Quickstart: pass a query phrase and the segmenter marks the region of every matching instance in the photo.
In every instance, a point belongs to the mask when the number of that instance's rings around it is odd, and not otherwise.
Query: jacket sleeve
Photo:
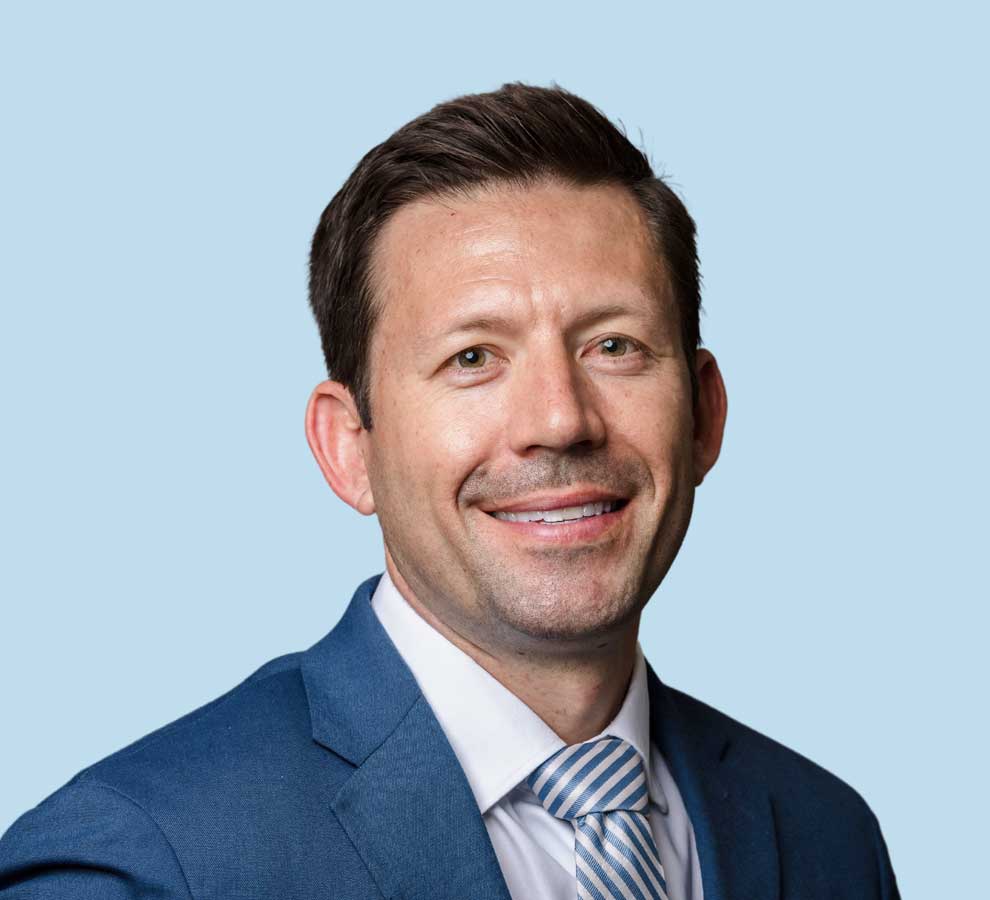
[[[20,817],[0,840],[0,900],[66,900],[84,897],[88,900],[135,900],[154,897],[158,900],[193,900],[186,879],[170,843],[153,819],[137,804],[112,787],[98,782],[76,780],[61,788],[36,807]]]

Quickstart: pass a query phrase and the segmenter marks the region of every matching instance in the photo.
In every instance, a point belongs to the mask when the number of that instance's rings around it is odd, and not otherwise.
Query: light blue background
[[[377,522],[350,511],[327,488],[305,444],[302,415],[311,386],[326,376],[305,297],[306,251],[318,214],[364,152],[439,100],[517,80],[568,87],[622,122],[678,187],[699,224],[704,286],[703,340],[719,359],[731,400],[723,456],[698,493],[694,518],[679,558],[645,614],[641,642],[661,677],[816,760],[860,790],[880,818],[904,896],[965,896],[984,881],[986,783],[986,500],[987,180],[985,18],[964,4],[525,4],[395,6],[4,4],[0,36],[4,108],[0,354],[3,383],[2,489],[0,830],[86,765],[226,690],[271,657],[310,646],[334,624],[357,583],[383,567]]]

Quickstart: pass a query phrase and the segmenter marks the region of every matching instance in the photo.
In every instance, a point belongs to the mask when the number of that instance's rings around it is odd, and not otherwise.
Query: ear
[[[305,415],[305,428],[308,444],[330,487],[340,499],[364,515],[372,515],[375,509],[364,451],[365,432],[350,391],[342,383],[327,380],[317,385],[310,396]]]
[[[727,413],[727,398],[725,386],[715,357],[707,349],[697,349],[695,362],[698,385],[698,397],[694,412],[693,451],[695,486],[699,486],[716,461],[720,453]]]

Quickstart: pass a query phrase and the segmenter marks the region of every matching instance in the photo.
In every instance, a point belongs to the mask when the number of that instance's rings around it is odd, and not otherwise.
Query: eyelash
[[[457,370],[466,372],[479,371],[483,371],[485,367],[459,367],[457,364],[458,357],[462,354],[472,350],[479,351],[492,356],[491,352],[482,346],[476,345],[472,345],[460,351],[448,360],[448,366]],[[629,349],[623,354],[613,358],[623,358],[629,354],[630,350],[640,354],[644,354],[644,348],[637,342],[630,338],[619,335],[608,335],[598,341],[596,346],[599,346],[605,342],[611,340],[623,341],[627,344]]]

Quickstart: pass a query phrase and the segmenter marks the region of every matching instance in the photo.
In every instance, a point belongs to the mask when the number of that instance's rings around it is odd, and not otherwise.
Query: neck
[[[615,651],[585,659],[529,658],[523,663],[509,655],[496,656],[464,641],[459,646],[501,683],[523,701],[568,744],[580,743],[597,735],[615,718],[625,699],[635,662],[635,633],[630,641],[615,641]]]
[[[616,716],[624,701],[634,668],[639,619],[638,615],[621,631],[595,641],[591,648],[581,647],[564,654],[556,646],[553,653],[533,653],[531,643],[524,654],[510,647],[500,648],[472,640],[440,619],[419,600],[388,557],[387,568],[396,587],[409,604],[424,620],[465,653],[534,711],[567,744],[579,743],[598,735]]]

